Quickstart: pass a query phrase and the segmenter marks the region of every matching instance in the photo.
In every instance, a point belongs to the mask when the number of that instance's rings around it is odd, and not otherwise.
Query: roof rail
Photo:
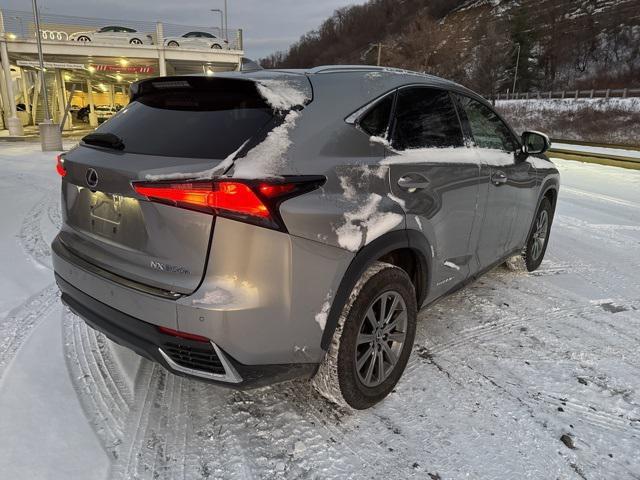
[[[332,73],[343,72],[358,71],[380,71],[387,70],[388,67],[375,66],[367,65],[327,65],[311,68],[308,72],[313,74]]]

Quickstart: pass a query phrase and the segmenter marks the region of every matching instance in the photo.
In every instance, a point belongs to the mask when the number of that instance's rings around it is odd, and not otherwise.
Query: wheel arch
[[[332,302],[321,342],[322,349],[327,350],[330,344],[343,309],[355,285],[367,268],[375,261],[385,261],[404,269],[411,276],[416,292],[418,309],[427,297],[431,266],[430,245],[422,233],[414,230],[397,230],[388,233],[376,239],[361,249],[352,260],[343,276]]]
[[[555,209],[557,204],[558,196],[559,185],[557,179],[550,178],[543,182],[537,202],[534,216],[531,222],[530,228],[526,238],[528,239],[535,226],[535,223],[538,211],[543,200],[546,198],[551,202],[552,208],[552,212],[555,213]],[[550,221],[553,222],[553,215]]]

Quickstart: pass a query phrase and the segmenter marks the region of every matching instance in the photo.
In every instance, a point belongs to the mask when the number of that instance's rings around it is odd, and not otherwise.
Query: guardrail
[[[555,100],[568,99],[599,98],[621,98],[640,97],[640,88],[626,88],[622,89],[602,89],[580,90],[568,90],[540,92],[518,92],[512,93],[508,92],[491,95],[485,97],[494,100],[519,100],[542,99],[557,99]]]
[[[144,43],[157,44],[156,31],[157,22],[95,18],[53,14],[40,12],[40,33],[43,41],[66,42],[82,43],[77,40],[86,32],[95,32],[103,27],[114,26],[129,28],[140,34],[140,38]],[[32,12],[3,9],[1,13],[6,38],[10,41],[36,41],[36,30]],[[214,35],[220,39],[224,39],[225,33],[221,27],[207,26],[191,26],[161,22],[165,41],[173,37],[179,38],[187,32],[203,32]],[[231,29],[227,32],[228,42],[223,48],[234,50],[242,50],[242,29]],[[209,12],[205,11],[211,18],[211,23],[218,22],[219,18]],[[180,48],[199,48],[180,44]]]
[[[552,145],[548,152],[553,156],[560,158],[607,165],[638,170],[640,169],[640,157],[624,156],[624,150],[640,151],[640,147],[605,144],[599,143],[597,144],[581,141],[564,140],[552,139]],[[571,144],[576,145],[606,148],[614,151],[612,152],[596,152],[580,150],[571,150]],[[620,150],[620,152],[615,152],[615,150]],[[565,148],[562,144],[567,145]]]

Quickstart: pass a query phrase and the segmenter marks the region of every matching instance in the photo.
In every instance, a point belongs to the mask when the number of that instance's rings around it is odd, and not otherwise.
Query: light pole
[[[42,86],[42,95],[44,114],[44,121],[39,125],[42,149],[43,151],[62,150],[62,136],[57,124],[53,124],[49,111],[48,98],[45,75],[45,66],[42,48],[39,13],[36,0],[32,0],[32,4],[36,31],[36,38]]]
[[[210,11],[214,13],[219,13],[220,15],[220,35],[223,39],[225,35],[224,32],[224,20],[223,11],[220,9],[211,9]]]
[[[228,41],[228,15],[227,4],[227,0],[224,0],[224,2],[223,13],[220,14],[224,16],[224,28],[223,26],[224,32],[224,39]],[[216,10],[216,11],[220,9],[212,9],[212,11]]]
[[[521,48],[521,44],[517,42],[517,57],[515,70],[514,75],[513,88],[513,92],[515,95],[516,84],[518,72],[520,54]]]
[[[227,44],[229,39],[228,36],[228,15],[227,0],[224,0],[224,16],[225,18],[224,23],[225,35],[225,39],[227,42]]]

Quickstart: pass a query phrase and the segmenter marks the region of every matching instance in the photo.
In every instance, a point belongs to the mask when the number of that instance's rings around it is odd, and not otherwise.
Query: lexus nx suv
[[[336,403],[358,409],[368,408],[389,394],[403,373],[415,338],[417,311],[516,255],[529,271],[538,268],[546,251],[559,188],[559,173],[543,154],[550,144],[547,136],[529,131],[518,137],[485,100],[465,87],[433,76],[376,67],[333,66],[291,71],[258,70],[202,76],[179,76],[148,79],[132,85],[129,104],[70,151],[58,157],[57,170],[62,178],[63,225],[52,246],[56,278],[65,304],[96,330],[174,373],[237,388],[250,388],[299,377],[310,378],[319,392]]]

